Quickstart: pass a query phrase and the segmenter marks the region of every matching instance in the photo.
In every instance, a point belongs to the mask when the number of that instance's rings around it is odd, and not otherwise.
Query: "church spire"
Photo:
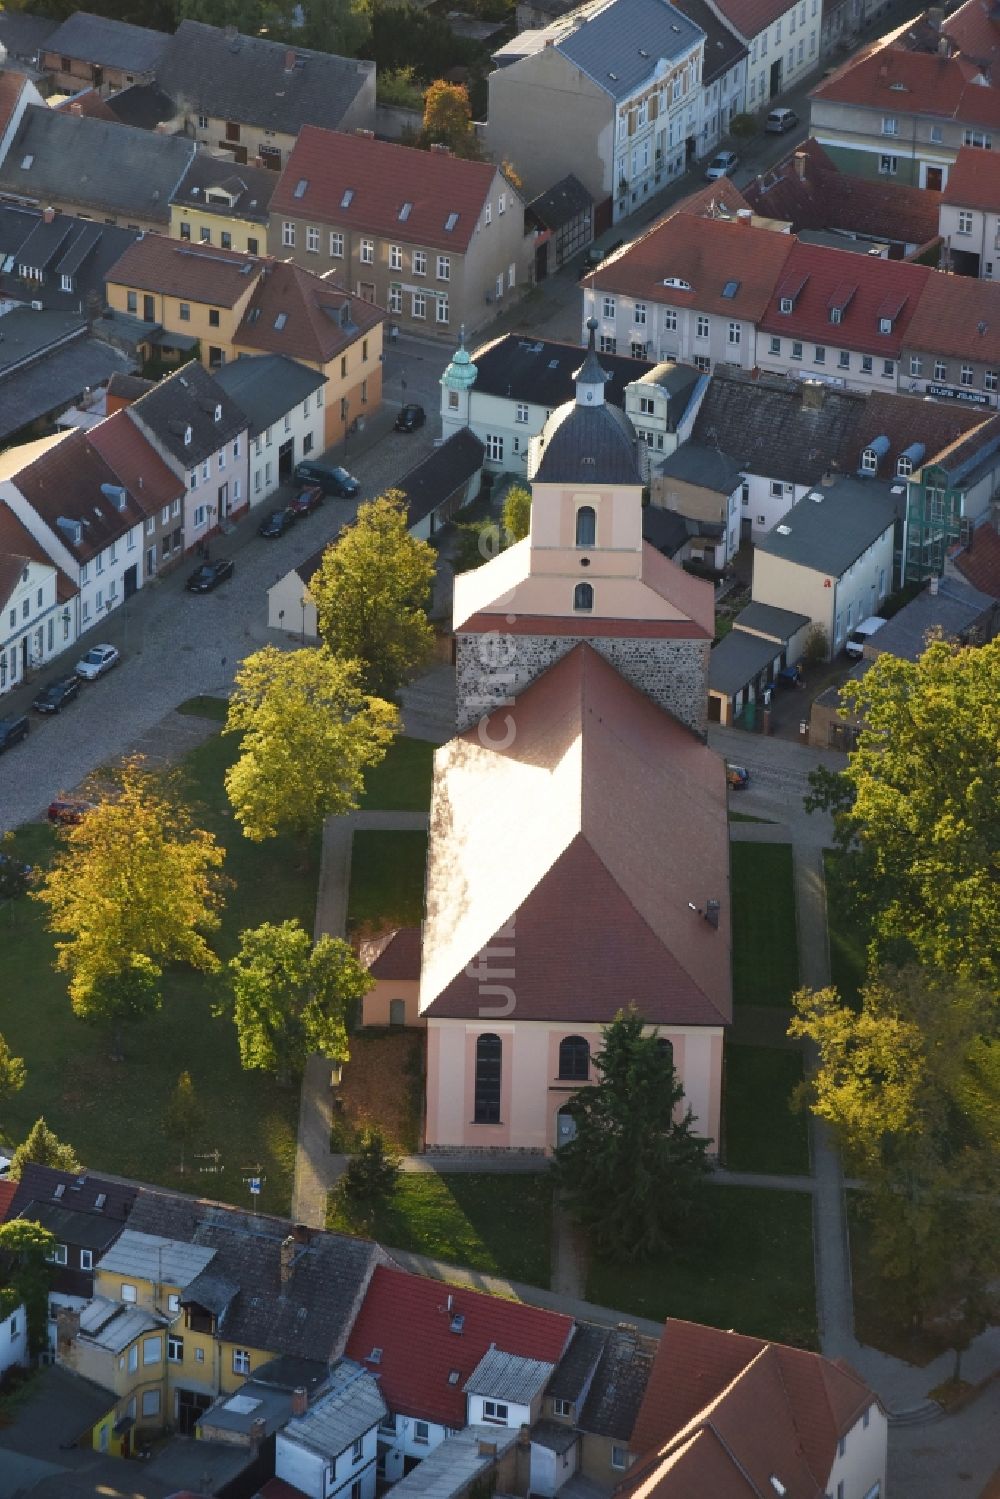
[[[589,340],[588,351],[583,363],[574,375],[576,386],[576,403],[581,406],[596,407],[604,404],[604,388],[608,375],[601,367],[596,353],[595,342],[598,323],[595,318],[588,319]]]

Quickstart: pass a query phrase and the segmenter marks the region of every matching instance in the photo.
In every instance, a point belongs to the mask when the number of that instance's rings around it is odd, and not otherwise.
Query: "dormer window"
[[[877,472],[878,466],[878,455],[875,450],[871,448],[867,448],[862,452],[861,467],[864,472],[873,474]]]
[[[832,324],[839,325],[842,321],[843,309],[840,307],[832,307],[830,310],[830,320]]]
[[[779,309],[782,314],[792,314],[794,303],[792,297],[781,297],[779,305]]]
[[[896,471],[898,477],[909,477],[913,471],[913,466],[911,458],[904,454],[897,459]]]
[[[879,319],[879,332],[882,334],[890,334],[892,331],[892,319],[887,317],[883,317]]]
[[[588,583],[581,583],[576,585],[574,591],[573,606],[575,611],[590,611],[593,607],[593,587]]]

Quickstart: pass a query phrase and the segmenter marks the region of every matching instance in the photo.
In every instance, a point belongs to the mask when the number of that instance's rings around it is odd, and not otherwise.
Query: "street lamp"
[[[279,625],[279,630],[283,630],[283,622],[285,614],[285,609],[280,609],[278,613]]]
[[[301,637],[303,646],[306,640],[305,623],[306,610],[308,601],[306,596],[303,594],[300,600],[302,615],[302,628]]]

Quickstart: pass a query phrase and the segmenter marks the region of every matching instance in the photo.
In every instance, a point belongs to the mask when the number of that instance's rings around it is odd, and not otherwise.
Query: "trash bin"
[[[746,704],[744,716],[745,725],[748,730],[753,730],[755,726],[756,714],[756,705],[754,701],[750,701]]]

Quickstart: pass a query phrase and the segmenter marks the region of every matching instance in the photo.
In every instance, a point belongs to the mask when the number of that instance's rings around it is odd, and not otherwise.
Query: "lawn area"
[[[864,942],[856,930],[852,930],[845,916],[840,912],[836,898],[837,868],[837,853],[832,850],[824,850],[824,869],[827,886],[827,900],[831,977],[842,998],[851,1005],[858,1006],[860,1002],[859,990],[865,979],[867,966]]]
[[[929,1333],[916,1331],[903,1324],[894,1311],[883,1280],[871,1253],[872,1230],[863,1194],[853,1189],[846,1193],[856,1333],[861,1342],[921,1367],[943,1351],[944,1345]]]
[[[733,1044],[726,1044],[725,1063],[723,1139],[724,1164],[732,1170],[789,1174],[808,1174],[809,1166],[807,1115],[790,1110],[790,1094],[803,1077],[802,1053],[797,1049]]]
[[[658,1321],[673,1316],[811,1348],[817,1347],[812,1240],[811,1194],[724,1186],[705,1186],[709,1219],[697,1238],[697,1253],[685,1260],[661,1260],[637,1267],[599,1263],[591,1265],[586,1294],[590,1301]]]
[[[338,1093],[339,1109],[335,1112],[331,1138],[331,1150],[340,1153],[353,1153],[358,1147],[360,1132],[366,1127],[377,1125],[393,1149],[401,1153],[413,1153],[418,1149],[423,1102],[423,1061],[425,1036],[423,1030],[368,1028],[351,1034],[350,1059],[344,1068]]]
[[[366,788],[360,806],[367,810],[426,810],[430,803],[433,756],[436,746],[429,742],[400,736],[394,741],[382,763],[371,770],[366,779]]]
[[[184,701],[178,705],[176,711],[185,715],[201,717],[222,723],[225,722],[228,712],[228,699],[214,696],[200,695]]]
[[[370,1234],[388,1247],[406,1250],[537,1286],[548,1287],[550,1276],[551,1178],[548,1173],[402,1174],[391,1198],[377,1210],[372,1220],[361,1223],[346,1215],[336,1193],[330,1195],[327,1227]]]
[[[0,913],[4,958],[4,982],[0,989],[0,1032],[27,1064],[27,1084],[5,1108],[3,1129],[13,1141],[21,1140],[40,1113],[88,1167],[249,1204],[243,1177],[259,1164],[266,1179],[258,1207],[283,1214],[289,1210],[298,1110],[298,1087],[280,1088],[264,1073],[242,1071],[232,1021],[211,1012],[224,992],[219,984],[181,967],[166,974],[161,1013],[126,1036],[126,1063],[111,1063],[105,1035],[72,1016],[64,977],[52,971],[53,939],[44,926],[44,907],[26,898],[13,911]],[[215,736],[191,752],[184,764],[199,824],[215,833],[227,848],[225,872],[233,883],[214,946],[224,959],[235,951],[240,930],[264,921],[299,917],[311,931],[317,874],[318,839],[308,849],[286,838],[255,845],[243,838],[227,806],[222,777],[238,750],[234,739]],[[165,1139],[162,1126],[165,1107],[183,1069],[190,1071],[205,1117],[195,1151],[220,1151],[221,1173],[196,1174],[179,1174],[176,1148]],[[18,830],[17,845],[32,860],[44,860],[56,845],[56,836],[48,826],[30,825]]]
[[[415,830],[388,831],[378,830],[359,830],[354,833],[347,924],[349,933],[380,932],[402,925],[419,925],[423,916],[424,879],[427,847],[427,833]]]
[[[798,983],[797,941],[791,846],[787,844],[761,844],[735,842],[731,846],[731,882],[733,925],[733,964],[734,998],[735,1004],[786,1007]]]

